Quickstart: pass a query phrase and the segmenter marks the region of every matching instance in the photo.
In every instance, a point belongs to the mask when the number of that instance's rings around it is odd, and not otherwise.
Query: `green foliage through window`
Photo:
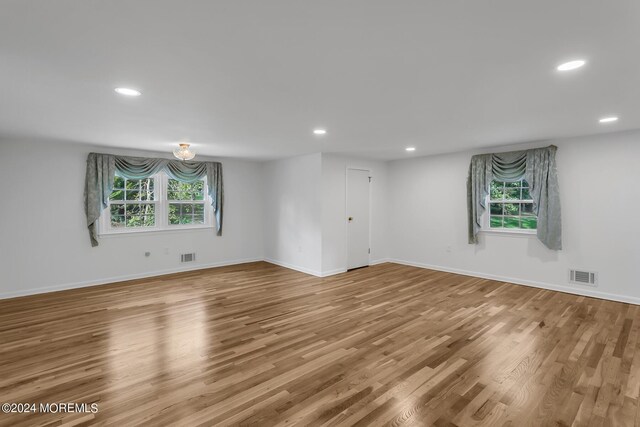
[[[138,180],[129,180],[116,175],[114,182],[114,187],[110,199],[111,227],[116,228],[141,227],[152,227],[156,225],[155,212],[155,205],[153,202],[156,200],[154,188],[155,183],[153,178]]]
[[[204,181],[198,181],[191,183],[185,183],[173,179],[169,179],[167,185],[167,197],[169,201],[169,225],[199,224],[205,224],[205,208],[204,201],[205,197],[204,190]]]
[[[492,181],[490,189],[490,228],[535,230],[537,227],[537,218],[533,209],[533,201],[531,197],[528,183],[523,179],[519,181],[513,182]]]
[[[123,230],[130,228],[151,228],[158,229],[175,228],[179,226],[195,226],[207,224],[206,207],[207,194],[205,180],[199,180],[192,183],[187,183],[172,179],[162,173],[149,178],[140,180],[129,180],[120,176],[115,177],[113,190],[110,196],[109,216],[108,220],[112,231]]]

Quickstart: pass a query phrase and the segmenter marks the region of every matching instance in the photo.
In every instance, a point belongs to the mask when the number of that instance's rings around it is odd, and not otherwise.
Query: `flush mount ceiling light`
[[[408,152],[413,152],[417,149],[414,147],[408,147],[404,149]]]
[[[129,88],[119,87],[114,89],[116,93],[120,94],[125,96],[136,97],[141,95],[141,92],[137,90]]]
[[[600,119],[599,120],[600,123],[610,123],[618,121],[618,117],[614,116],[607,116],[609,117],[604,117]]]
[[[324,135],[328,132],[324,129],[314,129],[313,132],[313,134],[318,135]]]
[[[193,159],[195,157],[195,153],[189,149],[190,145],[191,144],[185,143],[180,143],[178,148],[176,148],[173,152],[174,156],[179,159],[184,161]]]
[[[585,65],[587,61],[583,60],[571,60],[573,61],[566,62],[561,64],[557,66],[557,70],[560,71],[569,71],[577,69]]]

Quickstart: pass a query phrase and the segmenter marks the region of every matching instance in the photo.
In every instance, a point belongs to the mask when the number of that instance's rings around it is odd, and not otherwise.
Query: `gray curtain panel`
[[[534,204],[534,212],[538,214],[537,231],[537,236],[548,248],[556,250],[562,249],[562,232],[560,199],[555,157],[557,149],[556,145],[544,148],[527,151],[526,169],[525,178],[530,186],[530,191]]]
[[[473,156],[470,165],[467,183],[468,222],[469,226],[469,243],[474,244],[478,243],[478,232],[481,227],[481,218],[482,214],[486,209],[486,198],[489,193],[490,184],[492,180],[492,154]]]
[[[469,243],[474,244],[478,243],[478,232],[481,227],[481,217],[486,208],[486,200],[492,180],[511,182],[518,181],[523,178],[529,183],[530,191],[534,204],[534,212],[538,215],[537,232],[537,238],[551,250],[560,250],[562,246],[561,210],[555,156],[558,147],[550,146],[548,147],[521,151],[478,155],[472,157],[467,182],[468,221]]]
[[[137,180],[147,178],[161,171],[165,172],[169,177],[184,182],[193,182],[207,176],[208,193],[211,199],[217,227],[217,236],[222,234],[223,209],[224,197],[222,170],[222,164],[218,162],[196,162],[151,158],[129,157],[95,153],[90,153],[87,159],[85,186],[84,196],[85,200],[85,210],[92,247],[98,246],[96,224],[103,210],[107,208],[109,197],[112,191],[116,172],[127,179]]]

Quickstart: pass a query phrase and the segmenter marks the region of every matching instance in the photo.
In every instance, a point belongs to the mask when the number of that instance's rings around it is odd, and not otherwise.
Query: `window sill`
[[[536,237],[538,231],[534,230],[524,230],[502,229],[490,229],[492,230],[481,229],[479,232],[491,235],[502,235],[522,237]]]
[[[158,229],[136,230],[131,230],[117,231],[98,233],[98,237],[103,238],[109,238],[121,236],[142,235],[153,235],[169,233],[184,232],[190,232],[206,230],[210,230],[214,231],[214,227],[210,225],[203,225],[201,226],[195,226],[181,227],[169,229]]]

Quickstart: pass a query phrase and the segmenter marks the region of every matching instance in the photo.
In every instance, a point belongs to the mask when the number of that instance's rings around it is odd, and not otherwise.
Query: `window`
[[[190,224],[205,224],[205,204],[204,181],[198,181],[194,183],[185,183],[172,179],[168,179],[168,185],[167,198],[169,202],[169,225]]]
[[[114,189],[109,199],[110,227],[116,229],[136,227],[154,227],[156,224],[155,217],[156,199],[154,191],[155,183],[155,178],[150,178],[142,180],[128,180],[122,177],[116,176],[114,182]]]
[[[109,208],[104,210],[100,222],[100,234],[113,234],[131,232],[154,231],[212,227],[211,206],[207,192],[206,178],[192,183],[185,183],[168,177],[165,173],[161,172],[149,178],[140,180],[130,180],[120,176],[115,177],[113,190],[109,200]]]
[[[533,202],[529,190],[529,186],[526,180],[523,179],[519,181],[513,182],[492,181],[489,194],[490,210],[488,228],[492,230],[509,231],[527,231],[531,232],[537,228],[537,218],[533,210]]]

